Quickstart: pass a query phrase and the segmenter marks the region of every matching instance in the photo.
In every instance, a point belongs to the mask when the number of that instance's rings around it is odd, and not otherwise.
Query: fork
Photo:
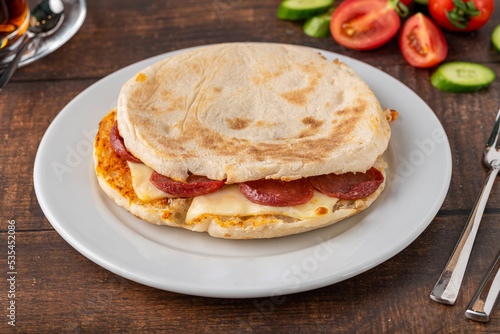
[[[500,128],[500,111],[499,109],[493,129],[486,146],[483,157],[483,163],[489,170],[478,197],[452,254],[448,262],[441,275],[430,294],[430,298],[437,302],[445,304],[453,305],[457,298],[460,288],[467,266],[474,242],[488,198],[497,175],[500,169],[500,153],[497,149],[497,145]]]
[[[472,320],[482,322],[488,322],[490,318],[490,314],[494,307],[497,299],[500,293],[500,250],[480,285],[477,292],[472,299],[465,313],[466,317]]]

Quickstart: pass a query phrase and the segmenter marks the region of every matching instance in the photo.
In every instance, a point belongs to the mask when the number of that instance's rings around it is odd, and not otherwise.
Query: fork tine
[[[500,109],[499,109],[494,126],[489,139],[487,143],[487,149],[494,147],[496,148],[498,140],[500,129]]]

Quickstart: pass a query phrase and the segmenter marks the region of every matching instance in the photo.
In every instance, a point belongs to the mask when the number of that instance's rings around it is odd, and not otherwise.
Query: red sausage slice
[[[154,171],[150,178],[151,183],[160,190],[169,194],[179,197],[195,197],[213,192],[223,186],[225,181],[211,180],[204,176],[190,175],[185,183],[176,181],[170,178],[160,174]]]
[[[372,166],[366,173],[357,173],[331,174],[309,177],[309,180],[315,189],[331,197],[335,197],[341,199],[351,200],[365,198],[375,192],[383,181],[384,179],[383,174]]]
[[[313,197],[314,189],[307,179],[301,179],[288,182],[282,181],[280,180],[262,179],[259,180],[240,183],[239,188],[242,194],[253,203],[270,206],[293,206],[306,203]]]
[[[127,149],[124,144],[123,138],[120,135],[117,128],[117,123],[116,120],[110,132],[110,141],[112,149],[122,158],[129,161],[139,163],[143,162],[137,158],[130,153]]]

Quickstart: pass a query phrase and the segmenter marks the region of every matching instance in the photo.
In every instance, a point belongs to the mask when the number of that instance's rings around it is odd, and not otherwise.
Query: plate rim
[[[40,142],[34,162],[34,186],[37,199],[42,210],[52,226],[68,243],[80,253],[98,265],[118,275],[139,283],[156,288],[185,294],[209,297],[224,298],[270,297],[277,294],[273,291],[266,287],[256,287],[242,291],[237,288],[231,288],[225,287],[219,290],[213,288],[209,291],[202,287],[194,287],[188,284],[184,286],[180,285],[173,287],[165,283],[160,283],[149,277],[121,268],[114,263],[103,258],[91,251],[77,238],[67,232],[54,215],[52,210],[43,199],[40,177],[37,173],[43,161],[40,152],[48,140],[48,138],[64,117],[80,99],[84,98],[92,89],[104,84],[106,80],[131,70],[131,68],[195,49],[214,45],[210,44],[175,50],[148,58],[126,66],[112,73],[89,86],[69,102],[58,114],[50,124]],[[354,270],[335,280],[331,280],[327,277],[300,283],[300,287],[287,291],[286,294],[302,292],[337,283],[344,280],[360,274],[388,260],[406,248],[428,227],[444,202],[450,185],[452,173],[452,161],[451,150],[448,138],[441,123],[430,107],[413,91],[399,80],[371,65],[347,56],[325,50],[303,46],[339,58],[366,66],[395,80],[429,108],[430,113],[445,135],[444,147],[446,151],[445,158],[446,167],[444,171],[444,180],[439,191],[439,195],[425,216],[421,221],[427,221],[414,227],[414,233],[408,234],[398,244],[399,246],[379,257],[374,261],[360,269]],[[270,44],[283,44],[281,43],[266,43]]]

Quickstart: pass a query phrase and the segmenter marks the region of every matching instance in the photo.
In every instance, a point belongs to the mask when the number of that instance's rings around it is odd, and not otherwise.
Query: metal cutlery
[[[28,49],[30,45],[37,42],[41,37],[48,36],[56,31],[63,21],[64,15],[64,8],[61,0],[44,0],[36,6],[31,13],[29,28],[16,52],[15,56],[0,76],[0,90],[7,84],[17,68],[19,62],[21,58]]]
[[[500,169],[500,153],[497,149],[498,138],[500,129],[500,111],[499,109],[493,129],[484,151],[483,164],[490,169],[484,182],[480,193],[477,199],[460,237],[448,262],[429,297],[436,302],[453,305],[457,298],[474,242],[488,198],[497,175]]]
[[[500,292],[500,250],[484,278],[479,287],[478,290],[472,299],[465,313],[466,317],[474,321],[485,322],[489,321],[490,315],[495,305]]]

